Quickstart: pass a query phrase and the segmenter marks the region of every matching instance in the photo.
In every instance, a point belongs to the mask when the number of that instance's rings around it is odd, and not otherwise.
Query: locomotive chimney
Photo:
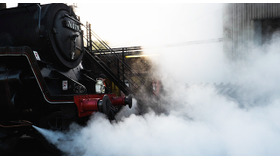
[[[6,3],[0,3],[0,11],[2,9],[6,9]]]

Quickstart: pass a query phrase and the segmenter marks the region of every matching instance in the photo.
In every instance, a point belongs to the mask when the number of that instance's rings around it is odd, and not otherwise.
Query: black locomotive
[[[20,4],[15,8],[1,9],[0,12],[0,127],[12,127],[28,125],[27,123],[46,128],[59,129],[66,127],[73,121],[83,121],[93,113],[98,111],[106,114],[109,119],[114,119],[115,114],[125,105],[131,106],[132,101],[130,96],[123,96],[117,97],[115,94],[105,93],[105,87],[103,83],[104,77],[97,75],[94,67],[94,62],[84,46],[82,25],[79,19],[74,13],[72,8],[64,4],[49,4],[45,5],[35,4]]]

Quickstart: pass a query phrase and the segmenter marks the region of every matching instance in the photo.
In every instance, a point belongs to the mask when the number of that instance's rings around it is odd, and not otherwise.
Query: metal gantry
[[[91,29],[91,24],[87,23],[85,27],[86,32],[85,41],[86,50],[86,54],[89,54],[94,61],[102,70],[106,76],[114,82],[123,93],[128,94],[132,94],[137,91],[142,84],[144,84],[144,80],[142,79],[140,74],[134,71],[131,66],[127,64],[125,56],[133,54],[141,54],[141,47],[139,46],[119,48],[112,48],[103,40],[95,33]]]

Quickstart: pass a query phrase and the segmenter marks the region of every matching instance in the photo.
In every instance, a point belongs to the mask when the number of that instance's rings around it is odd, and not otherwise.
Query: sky
[[[77,13],[83,22],[88,21],[92,24],[93,31],[99,35],[104,40],[108,42],[112,46],[132,46],[137,45],[152,46],[176,44],[194,40],[217,38],[222,37],[222,21],[217,22],[216,19],[220,20],[223,18],[217,18],[217,16],[222,16],[222,4],[210,4],[210,9],[208,4],[177,3],[154,3],[142,2],[134,3],[124,2],[122,3],[78,3]],[[209,23],[201,25],[196,25],[207,20]],[[214,33],[206,31],[214,29],[218,31]],[[201,28],[199,29],[193,30],[193,28]],[[211,22],[210,20],[216,18]]]

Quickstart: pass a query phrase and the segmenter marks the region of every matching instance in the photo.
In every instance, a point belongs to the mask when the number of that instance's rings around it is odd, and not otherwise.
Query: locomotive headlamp
[[[100,94],[101,93],[105,93],[105,87],[102,80],[100,79],[98,79],[95,85],[95,89],[96,93]]]

